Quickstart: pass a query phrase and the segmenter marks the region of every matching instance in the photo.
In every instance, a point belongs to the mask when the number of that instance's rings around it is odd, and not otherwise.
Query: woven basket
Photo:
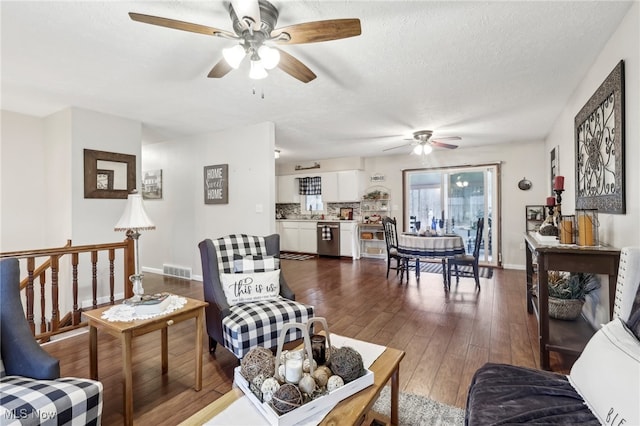
[[[580,316],[584,302],[584,301],[577,299],[558,299],[550,296],[548,300],[549,304],[549,316],[556,319],[567,320],[574,320]]]

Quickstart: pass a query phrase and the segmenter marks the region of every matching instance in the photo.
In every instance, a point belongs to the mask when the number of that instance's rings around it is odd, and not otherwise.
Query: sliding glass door
[[[479,166],[466,166],[432,169],[407,170],[403,172],[405,213],[404,222],[405,231],[416,231],[432,228],[438,230],[440,226],[439,221],[445,218],[446,229],[461,236],[465,242],[467,253],[473,252],[476,236],[477,221],[481,218],[485,221],[480,244],[480,262],[491,265],[498,265],[500,261],[499,249],[500,245],[499,220],[499,164]]]

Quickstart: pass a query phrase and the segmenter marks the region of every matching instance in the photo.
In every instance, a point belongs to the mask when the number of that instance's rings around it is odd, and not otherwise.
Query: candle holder
[[[599,246],[599,232],[598,209],[576,209],[576,220],[578,229],[577,238],[577,244],[581,246]]]

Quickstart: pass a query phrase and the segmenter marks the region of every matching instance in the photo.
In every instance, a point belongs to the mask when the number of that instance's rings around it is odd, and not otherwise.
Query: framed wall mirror
[[[86,149],[84,149],[84,198],[119,198],[126,199],[129,193],[136,188],[136,159],[135,155],[108,152]]]

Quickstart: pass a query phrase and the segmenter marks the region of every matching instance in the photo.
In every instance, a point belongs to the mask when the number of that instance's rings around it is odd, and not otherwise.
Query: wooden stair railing
[[[114,296],[116,280],[114,272],[115,268],[116,250],[122,250],[123,268],[124,272],[123,277],[124,297],[129,299],[133,294],[129,276],[134,274],[134,239],[128,238],[122,242],[93,245],[73,246],[70,239],[64,247],[55,248],[8,252],[0,253],[0,258],[13,257],[26,260],[27,276],[20,282],[20,289],[25,292],[26,305],[25,310],[25,315],[35,338],[41,342],[48,341],[51,336],[86,326],[86,322],[81,321],[82,309],[79,305],[78,295],[79,281],[78,277],[79,253],[90,253],[91,271],[91,279],[92,309],[98,308],[98,269],[99,253],[106,252],[109,265],[109,304],[113,305],[116,301]],[[71,272],[71,282],[60,284],[59,279],[60,259],[65,256],[70,256]],[[70,294],[72,299],[72,310],[61,316],[59,303],[60,291]],[[40,298],[40,312],[39,331],[36,331],[34,308],[36,303],[34,287],[38,279]],[[37,258],[46,258],[39,266],[35,267]],[[49,318],[46,311],[48,305],[50,307]],[[46,282],[49,274],[51,283]],[[49,295],[51,300],[46,300]]]

